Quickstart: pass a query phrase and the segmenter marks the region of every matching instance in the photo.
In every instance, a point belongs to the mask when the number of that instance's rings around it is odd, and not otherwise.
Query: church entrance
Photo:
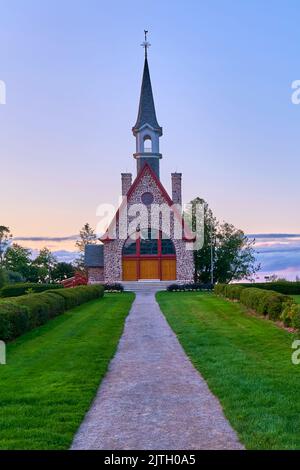
[[[162,237],[161,231],[158,237],[155,237],[152,230],[152,238],[151,235],[151,229],[146,233],[137,234],[136,240],[129,238],[124,244],[122,256],[123,281],[152,280],[176,280],[176,254],[174,245],[172,240]]]

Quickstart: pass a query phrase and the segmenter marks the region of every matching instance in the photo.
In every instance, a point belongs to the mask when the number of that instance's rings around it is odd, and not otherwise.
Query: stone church
[[[189,247],[193,241],[192,237],[187,237],[181,209],[182,201],[182,173],[171,173],[172,193],[170,198],[160,179],[160,164],[162,157],[159,146],[163,131],[157,120],[148,63],[147,50],[150,45],[146,38],[143,44],[145,51],[145,57],[141,91],[137,121],[132,129],[133,134],[136,140],[136,151],[133,155],[136,161],[137,172],[134,181],[131,173],[125,173],[121,174],[122,202],[106,233],[100,239],[101,244],[86,246],[85,255],[85,264],[88,274],[89,283],[115,283],[125,281],[140,281],[145,280],[178,281],[193,282],[194,274],[194,262],[193,251]],[[136,207],[145,215],[143,221],[138,217],[134,218],[132,214],[137,212]],[[169,224],[165,223],[162,212],[167,213],[169,208]]]

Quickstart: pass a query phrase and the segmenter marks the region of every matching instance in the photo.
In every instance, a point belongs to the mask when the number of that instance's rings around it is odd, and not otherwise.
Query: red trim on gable
[[[139,182],[144,175],[147,169],[155,182],[170,206],[172,206],[173,202],[162,184],[156,174],[149,165],[150,164],[146,163],[144,165],[137,176],[135,180],[131,186],[127,194],[127,198],[129,198],[136,188]]]
[[[145,163],[135,179],[126,195],[127,201],[134,191],[147,170],[148,170],[151,176],[157,185],[167,202],[170,207],[174,205],[174,203],[172,200],[156,174],[149,165],[148,163]],[[104,235],[98,239],[104,243],[112,241],[114,239],[109,238],[108,235],[109,230],[113,223],[117,224],[119,217],[120,210],[125,203],[125,199],[124,198],[115,215],[110,224],[108,229]],[[185,226],[184,218],[176,209],[173,214],[182,221],[183,230]],[[183,239],[190,242],[195,240],[191,233],[191,238],[184,237]],[[188,226],[184,232],[190,232]]]

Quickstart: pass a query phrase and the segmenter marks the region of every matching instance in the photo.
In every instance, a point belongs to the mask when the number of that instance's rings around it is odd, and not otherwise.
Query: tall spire
[[[142,83],[139,106],[138,115],[136,123],[133,129],[134,136],[140,128],[146,124],[150,125],[154,129],[158,131],[162,136],[162,129],[159,125],[157,120],[152,89],[147,55],[147,51],[150,46],[149,42],[147,41],[147,37],[148,31],[145,30],[145,41],[142,45],[145,49],[145,58],[143,76]]]
[[[147,35],[149,31],[148,30],[144,30],[145,38],[144,42],[140,45],[145,49],[145,59],[147,59],[147,52],[149,47],[151,47],[151,44],[149,43],[147,39]]]
[[[159,139],[163,133],[162,129],[158,123],[155,108],[151,82],[147,56],[150,45],[147,39],[148,31],[145,30],[145,40],[142,45],[145,49],[145,56],[143,76],[141,90],[137,120],[135,125],[132,129],[133,133],[136,138],[136,152],[134,155],[137,161],[137,172],[141,171],[145,163],[148,163],[159,177],[159,160],[163,157],[159,152]]]

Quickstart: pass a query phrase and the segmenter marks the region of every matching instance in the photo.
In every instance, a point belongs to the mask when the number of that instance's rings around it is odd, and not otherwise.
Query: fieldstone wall
[[[104,279],[106,283],[118,282],[122,281],[122,249],[126,239],[117,239],[104,243]],[[187,242],[181,239],[174,239],[174,224],[173,217],[171,217],[170,230],[170,238],[173,240],[176,252],[177,266],[177,280],[193,281],[194,275],[194,260],[193,251],[186,250]],[[147,169],[134,191],[128,199],[128,208],[133,204],[142,204],[141,197],[143,193],[148,192],[152,193],[154,198],[154,204],[162,205],[166,202],[164,197],[157,185],[150,172]],[[159,224],[159,229],[162,230],[162,221],[160,217]],[[181,193],[181,174],[176,174],[180,176],[180,195]],[[148,207],[149,222],[151,209]],[[179,178],[177,189],[179,192]],[[117,236],[118,238],[118,223],[117,225]]]
[[[96,268],[88,268],[88,284],[96,284],[103,283],[104,281],[104,269],[103,267],[100,267]]]
[[[182,174],[180,173],[173,173],[171,174],[172,182],[172,199],[175,205],[176,204],[182,205]]]
[[[132,174],[130,173],[122,173],[121,176],[121,184],[122,196],[125,196],[128,192],[132,184]]]

